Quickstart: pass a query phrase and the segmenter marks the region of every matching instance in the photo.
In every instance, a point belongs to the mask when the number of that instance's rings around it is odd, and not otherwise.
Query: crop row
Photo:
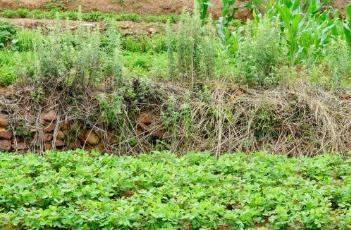
[[[31,154],[23,155],[0,154],[0,227],[7,229],[48,229],[57,228],[92,229],[239,229],[261,228],[266,229],[351,229],[351,160],[335,155],[325,155],[313,158],[291,158],[261,153],[245,155],[239,153],[221,156],[218,160],[206,153],[190,153],[182,157],[166,152],[161,152],[135,157],[120,157],[90,153],[82,151],[73,152],[50,152],[43,156]]]

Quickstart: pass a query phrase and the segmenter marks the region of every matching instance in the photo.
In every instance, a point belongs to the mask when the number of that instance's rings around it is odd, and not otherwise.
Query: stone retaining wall
[[[39,128],[29,128],[23,133],[18,131],[17,127],[12,127],[9,116],[5,114],[0,114],[0,151],[24,152],[35,149],[40,150],[63,149],[71,149],[78,148],[103,150],[105,147],[101,142],[100,134],[93,130],[81,129],[80,125],[66,122],[62,122],[58,123],[58,117],[55,111],[52,110],[41,115]],[[78,133],[73,140],[68,140],[72,132]]]

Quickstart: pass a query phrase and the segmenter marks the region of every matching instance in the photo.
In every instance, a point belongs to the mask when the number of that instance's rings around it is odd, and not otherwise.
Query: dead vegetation
[[[63,124],[70,124],[70,132],[64,139],[66,144],[55,147],[59,149],[67,149],[77,147],[89,149],[97,148],[103,151],[114,152],[120,154],[133,154],[155,150],[165,149],[180,153],[191,151],[210,151],[219,155],[225,152],[249,152],[261,150],[292,156],[306,155],[311,156],[327,152],[347,153],[351,146],[350,138],[351,124],[349,117],[351,110],[349,103],[350,95],[345,92],[332,92],[304,83],[298,83],[285,87],[263,90],[243,88],[233,84],[212,83],[211,90],[201,90],[191,91],[186,88],[176,87],[172,84],[162,83],[154,85],[136,80],[127,84],[123,96],[121,110],[118,114],[114,114],[116,119],[114,124],[106,118],[106,112],[96,98],[97,92],[87,92],[79,104],[62,104],[62,99],[57,92],[52,92],[44,104],[35,103],[30,97],[32,89],[28,86],[26,90],[18,90],[16,95],[1,98],[1,111],[10,115],[11,128],[16,139],[20,126],[28,131],[28,140],[38,136],[42,137],[45,132],[45,126],[43,122],[43,113],[52,110],[56,111],[53,130],[54,139],[50,139],[51,144],[57,142],[57,133],[62,130]],[[45,150],[45,140],[40,140],[41,145],[28,143],[32,150]],[[92,133],[100,138],[94,145],[87,143],[87,139],[92,137],[85,132]],[[23,141],[23,137],[17,137],[17,141]],[[112,95],[109,95],[107,101],[111,101]],[[130,97],[131,90],[134,96]]]

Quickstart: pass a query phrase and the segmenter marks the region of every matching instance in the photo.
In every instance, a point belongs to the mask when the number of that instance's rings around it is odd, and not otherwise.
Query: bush
[[[107,32],[103,34],[98,31],[89,31],[83,28],[79,28],[77,32],[65,31],[51,31],[47,36],[33,40],[35,64],[34,75],[30,71],[25,75],[25,80],[35,84],[38,89],[42,89],[46,95],[56,92],[60,92],[61,97],[70,100],[74,98],[80,97],[96,87],[98,83],[110,77],[115,82],[119,82],[121,77],[122,71],[120,56],[119,36],[116,30],[110,28]]]
[[[267,21],[257,24],[253,22],[245,26],[245,35],[239,45],[236,62],[237,62],[238,74],[238,78],[239,82],[252,86],[273,86],[278,84],[280,80],[279,75],[275,73],[279,67],[284,63],[284,59],[286,54],[284,41],[281,37],[280,31],[277,25]]]
[[[1,51],[0,54],[0,85],[6,86],[12,84],[17,79],[16,66],[16,56],[15,54],[11,52]]]
[[[0,22],[0,49],[3,48],[5,48],[11,45],[15,38],[17,32],[15,27],[5,22]]]
[[[211,22],[209,22],[207,26],[203,26],[201,21],[196,15],[192,17],[184,13],[180,21],[179,27],[175,36],[169,28],[168,37],[168,45],[170,78],[185,80],[193,86],[198,82],[207,79],[211,79],[215,78],[214,68],[216,64],[217,48],[219,45],[219,41]],[[172,38],[176,37],[175,48],[173,46],[174,42]]]
[[[349,158],[327,155],[311,158],[291,158],[260,153],[224,155],[217,160],[208,154],[192,153],[178,159],[175,154],[163,152],[135,157],[118,157],[78,151],[74,152],[52,152],[42,156],[32,154],[22,155],[0,154],[0,228],[5,229],[223,229],[252,229],[259,227],[270,229],[350,229],[350,178],[351,162]]]
[[[5,65],[1,65],[0,68],[0,85],[5,86],[11,85],[12,84],[16,81],[17,77],[16,68],[13,66]]]
[[[16,43],[15,41],[14,47],[15,49],[21,52],[28,51],[32,51],[34,47],[33,46],[33,41],[35,41],[37,39],[41,39],[41,34],[35,31],[34,32],[30,30],[19,30],[16,37]]]
[[[329,79],[331,83],[334,88],[338,88],[342,87],[349,86],[351,82],[351,62],[350,58],[351,54],[351,48],[349,48],[347,42],[344,40],[339,39],[331,42],[325,50],[325,59],[329,72],[330,79]]]

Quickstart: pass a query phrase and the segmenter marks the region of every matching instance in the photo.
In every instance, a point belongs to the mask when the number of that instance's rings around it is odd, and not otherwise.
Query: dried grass
[[[250,152],[260,150],[291,156],[312,156],[327,152],[346,153],[351,149],[351,117],[350,94],[343,91],[336,92],[328,91],[316,86],[301,82],[272,89],[256,89],[244,88],[237,85],[223,82],[211,82],[206,90],[202,88],[195,92],[169,82],[156,84],[148,83],[141,87],[138,81],[127,83],[137,98],[132,101],[125,95],[122,112],[118,118],[118,123],[113,127],[109,127],[101,117],[101,109],[96,98],[96,92],[87,92],[80,104],[66,106],[61,104],[57,93],[53,93],[44,104],[33,103],[30,92],[34,89],[16,90],[18,94],[1,98],[1,110],[11,114],[13,128],[24,122],[28,129],[39,128],[38,118],[43,111],[54,108],[60,108],[59,113],[62,122],[78,122],[83,129],[89,128],[101,134],[106,147],[105,151],[121,154],[134,154],[156,150],[167,149],[179,153],[184,153],[190,151],[210,151],[217,155],[227,152]],[[138,115],[143,112],[147,112],[153,115],[157,122],[153,123],[147,132],[137,132],[137,121]],[[160,130],[165,134],[157,140],[150,134]],[[171,125],[164,118],[171,119],[173,115],[175,124]],[[175,105],[170,106],[170,98],[173,98]]]

